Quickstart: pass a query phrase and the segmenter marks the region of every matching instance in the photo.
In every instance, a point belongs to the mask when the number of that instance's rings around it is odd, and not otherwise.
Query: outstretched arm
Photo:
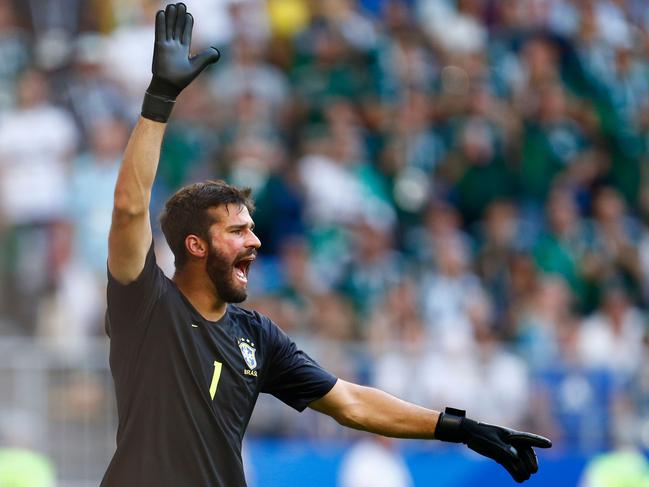
[[[342,425],[390,437],[421,439],[432,439],[465,444],[471,449],[501,464],[517,482],[523,482],[539,469],[537,460],[533,447],[544,448],[552,447],[550,440],[537,435],[479,422],[465,417],[464,411],[448,408],[442,413],[414,405],[376,389],[347,382],[339,379],[329,393],[310,404],[311,408],[331,416]]]
[[[220,55],[216,49],[210,48],[190,59],[190,48],[193,23],[193,18],[183,3],[167,5],[166,10],[157,12],[155,26],[155,40],[152,71],[153,76],[144,98],[142,113],[132,133],[126,149],[116,184],[112,221],[109,236],[109,248],[108,267],[113,277],[123,285],[135,280],[143,269],[147,252],[151,242],[151,230],[149,208],[152,187],[157,169],[161,146],[166,124],[178,95],[206,66],[217,61]]]

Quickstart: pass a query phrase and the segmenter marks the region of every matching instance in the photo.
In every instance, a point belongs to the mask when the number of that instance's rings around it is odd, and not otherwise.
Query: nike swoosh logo
[[[198,328],[198,325],[196,325],[192,323],[191,326],[197,328]]]

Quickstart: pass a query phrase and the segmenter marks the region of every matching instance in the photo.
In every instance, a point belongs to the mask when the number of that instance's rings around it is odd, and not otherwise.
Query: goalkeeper
[[[246,299],[249,269],[261,244],[254,232],[253,204],[249,192],[218,181],[199,182],[180,189],[167,201],[160,225],[175,258],[175,275],[169,280],[156,264],[149,211],[151,193],[166,125],[179,93],[208,66],[218,60],[219,52],[212,47],[192,58],[189,51],[194,20],[181,2],[156,13],[152,80],[144,96],[141,115],[127,145],[116,184],[109,242],[106,331],[110,338],[110,365],[115,385],[118,413],[116,450],[102,482],[102,486],[183,486],[238,487],[246,485],[241,456],[242,439],[259,393],[270,393],[300,412],[307,407],[328,415],[343,425],[389,437],[431,439],[465,444],[471,449],[500,463],[518,483],[527,480],[538,468],[534,447],[549,448],[552,442],[540,436],[483,423],[465,417],[464,410],[448,409],[442,413],[407,403],[377,389],[357,385],[332,376],[295,345],[269,318],[235,305]]]

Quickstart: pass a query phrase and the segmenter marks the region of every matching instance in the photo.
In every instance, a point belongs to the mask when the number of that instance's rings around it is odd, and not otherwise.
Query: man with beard
[[[144,97],[142,112],[127,146],[116,185],[109,243],[106,330],[110,338],[110,364],[115,384],[118,413],[117,447],[101,485],[106,486],[246,486],[240,450],[242,439],[258,395],[263,392],[272,394],[301,412],[308,406],[350,427],[392,437],[432,439],[465,443],[472,449],[501,463],[518,483],[527,479],[538,467],[533,447],[550,447],[549,439],[467,419],[461,410],[448,409],[442,413],[407,403],[379,390],[346,382],[329,374],[303,352],[268,317],[233,305],[246,299],[248,271],[260,245],[251,215],[254,209],[249,192],[216,180],[183,187],[168,200],[160,224],[175,258],[176,272],[169,280],[156,264],[148,209],[165,127],[177,95],[208,65],[218,60],[219,52],[212,48],[194,57],[189,57],[193,19],[181,2],[156,13],[153,79]]]

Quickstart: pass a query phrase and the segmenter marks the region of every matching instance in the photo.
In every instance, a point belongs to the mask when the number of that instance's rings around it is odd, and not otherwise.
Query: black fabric
[[[144,97],[141,110],[141,114],[142,116],[151,120],[163,123],[167,122],[173,109],[175,104],[175,100],[153,95],[147,91]]]
[[[462,443],[466,441],[466,436],[461,426],[466,414],[464,410],[447,407],[444,412],[440,414],[435,431],[435,438],[442,441],[458,443]]]
[[[106,330],[110,337],[110,365],[115,384],[118,413],[117,447],[101,486],[148,486],[237,487],[246,485],[241,457],[242,439],[259,392],[268,392],[300,411],[312,401],[324,396],[335,384],[336,378],[325,371],[304,353],[267,317],[232,305],[217,323],[204,320],[156,264],[152,244],[142,273],[134,283],[124,286],[115,281],[109,273]],[[209,390],[215,370],[215,360],[223,365],[213,401]],[[248,351],[248,363],[244,358],[242,348]]]

